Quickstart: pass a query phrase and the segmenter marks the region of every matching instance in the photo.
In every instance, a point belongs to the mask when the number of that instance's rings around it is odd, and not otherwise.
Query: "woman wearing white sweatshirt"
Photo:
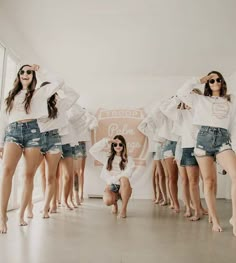
[[[67,120],[66,111],[75,103],[79,96],[74,90],[65,85],[63,85],[61,89],[55,94],[49,98],[48,103],[48,112],[49,114],[47,118],[42,118],[38,119],[38,123],[41,133],[42,146],[41,147],[42,159],[44,156],[45,166],[44,164],[45,173],[43,173],[45,181],[45,201],[43,211],[43,218],[50,218],[48,213],[51,199],[55,191],[56,181],[56,173],[59,161],[60,161],[62,150],[62,145],[59,130],[67,125]],[[55,207],[52,207],[52,212],[55,212]],[[44,84],[40,86],[44,86],[45,82]],[[63,92],[63,94],[59,93]]]
[[[227,96],[227,86],[222,74],[216,71],[212,71],[206,76],[199,80],[193,79],[185,83],[183,87],[178,90],[177,94],[180,99],[194,110],[193,117],[193,124],[200,126],[200,129],[197,136],[197,140],[194,152],[204,179],[204,189],[206,201],[213,225],[212,230],[219,232],[223,231],[216,214],[216,200],[214,190],[215,179],[214,160],[215,157],[223,168],[230,175],[232,182],[232,188],[231,192],[232,202],[232,217],[230,222],[233,226],[233,233],[236,237],[236,157],[232,147],[235,151],[235,122],[236,104],[228,94]],[[191,93],[193,88],[200,83],[205,85],[204,96]]]
[[[35,72],[39,70],[39,65],[24,65],[19,70],[13,87],[5,101],[7,107],[0,113],[7,116],[7,126],[1,134],[5,134],[4,153],[3,150],[3,144],[0,150],[3,154],[3,177],[1,187],[0,228],[0,233],[7,233],[7,208],[10,195],[11,192],[12,180],[16,167],[23,153],[25,161],[25,183],[24,185],[22,201],[19,214],[20,220],[20,225],[26,225],[24,218],[24,212],[32,194],[33,184],[33,178],[40,161],[40,157],[41,137],[39,128],[37,123],[37,119],[48,115],[47,104],[47,99],[58,90],[63,83],[63,81],[54,80],[43,88],[35,89],[37,81]],[[4,138],[0,138],[2,143]]]
[[[113,206],[112,210],[113,214],[118,212],[118,208],[117,201],[121,196],[122,203],[122,207],[119,216],[121,218],[125,218],[127,215],[127,205],[131,195],[132,191],[129,179],[131,178],[133,170],[135,166],[132,158],[127,156],[127,152],[126,141],[122,135],[117,135],[112,139],[105,138],[100,141],[96,143],[91,147],[89,151],[93,156],[97,160],[103,164],[103,168],[101,173],[101,177],[107,184],[104,192],[103,199],[104,203],[108,206]],[[110,147],[110,152],[109,154],[104,151],[105,147]]]

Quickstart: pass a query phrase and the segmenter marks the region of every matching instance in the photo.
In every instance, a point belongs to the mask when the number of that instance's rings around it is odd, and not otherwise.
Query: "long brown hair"
[[[47,100],[48,114],[48,118],[53,119],[57,118],[58,112],[58,110],[56,106],[57,102],[57,95],[59,94],[55,93]],[[46,85],[51,83],[50,82],[46,82],[48,81],[44,82],[39,86],[42,87]]]
[[[229,101],[230,101],[230,96],[231,95],[227,94],[227,85],[225,80],[223,76],[220,72],[216,71],[212,71],[208,73],[208,77],[210,74],[214,74],[218,75],[218,76],[221,80],[221,84],[220,97],[224,97],[225,98]],[[207,81],[207,83],[205,85],[204,92],[204,96],[212,96],[212,91],[209,84],[209,81]]]
[[[15,97],[23,88],[22,84],[20,80],[20,76],[19,74],[22,69],[26,66],[32,67],[29,65],[23,65],[19,70],[16,78],[13,85],[13,89],[9,91],[8,96],[5,100],[6,108],[6,112],[10,113],[12,109],[13,105],[13,102]],[[25,111],[28,115],[30,108],[30,104],[36,87],[37,81],[36,75],[35,71],[32,71],[33,77],[31,82],[27,88],[27,90],[24,101],[23,100]]]
[[[112,139],[117,139],[121,141],[123,145],[123,148],[121,152],[121,160],[119,165],[121,170],[124,170],[128,162],[127,152],[127,148],[125,138],[121,135],[117,135]],[[112,163],[116,154],[116,151],[114,150],[114,146],[112,143],[111,146],[110,155],[107,162],[107,167],[106,167],[108,171],[111,171],[112,169]]]

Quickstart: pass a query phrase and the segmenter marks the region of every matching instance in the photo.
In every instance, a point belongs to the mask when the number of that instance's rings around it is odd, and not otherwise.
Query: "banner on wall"
[[[115,109],[111,110],[99,108],[96,114],[96,117],[98,121],[98,127],[92,134],[92,142],[93,144],[105,137],[113,138],[116,135],[120,134],[126,139],[128,152],[128,156],[132,157],[137,167],[138,166],[146,166],[146,157],[148,149],[148,142],[147,137],[142,134],[137,128],[140,123],[145,117],[145,113],[143,108],[133,109]],[[95,166],[100,165],[99,161],[95,161]],[[107,147],[106,152],[110,151]]]

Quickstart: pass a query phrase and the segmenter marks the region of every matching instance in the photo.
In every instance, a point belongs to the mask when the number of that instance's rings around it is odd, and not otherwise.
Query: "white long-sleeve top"
[[[76,129],[76,135],[75,133],[77,143],[83,141],[90,141],[91,139],[91,131],[95,129],[98,125],[98,123],[96,117],[91,114],[86,110],[79,106],[80,105],[75,104],[68,112],[68,117],[70,122],[73,123],[74,129]]]
[[[152,116],[148,116],[144,119],[143,119],[141,123],[137,127],[139,131],[145,135],[148,139],[148,146],[149,144],[148,151],[151,152],[156,152],[157,148],[157,146],[158,142],[156,141],[157,137],[156,135],[155,140],[154,139],[155,134],[157,129],[155,123],[155,121],[150,117]],[[160,143],[162,140],[160,137],[159,139]]]
[[[78,99],[79,95],[75,90],[64,85],[60,90],[62,90],[64,94],[64,98],[58,98],[58,100],[56,106],[58,110],[56,119],[42,118],[38,119],[38,124],[41,132],[44,132],[56,129],[60,129],[68,125],[68,118],[66,114],[66,113]]]
[[[103,164],[102,172],[101,173],[101,177],[108,185],[113,184],[120,184],[120,181],[119,181],[121,177],[126,177],[130,179],[132,175],[133,169],[134,171],[135,165],[133,159],[130,157],[128,157],[128,162],[125,169],[123,170],[120,169],[119,165],[121,158],[122,157],[116,156],[115,157],[112,164],[112,170],[108,171],[106,167],[107,166],[107,162],[109,157],[107,152],[104,151],[105,147],[108,147],[108,143],[109,139],[108,138],[104,138],[96,143],[91,147],[89,151],[93,157],[101,163]]]
[[[182,143],[181,147],[184,148],[191,148],[196,146],[196,139],[197,133],[199,129],[198,126],[193,125],[193,110],[191,109],[184,109],[186,110],[181,110],[182,121],[181,128],[182,126],[181,133]]]
[[[7,114],[8,118],[8,122],[11,123],[27,119],[39,119],[39,118],[48,116],[47,99],[51,97],[58,90],[64,85],[64,81],[50,74],[45,70],[41,69],[35,74],[39,74],[41,81],[42,79],[51,83],[42,87],[36,88],[31,101],[29,113],[28,114],[25,112],[24,105],[23,101],[24,101],[27,90],[22,90],[16,95],[14,100],[13,102],[13,106],[11,111],[10,114]]]

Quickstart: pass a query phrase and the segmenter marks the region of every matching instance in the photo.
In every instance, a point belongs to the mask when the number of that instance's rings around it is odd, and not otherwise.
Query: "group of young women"
[[[60,174],[63,175],[63,199],[65,206],[69,209],[76,206],[72,194],[74,180],[76,184],[76,192],[75,199],[78,205],[83,199],[83,175],[86,154],[85,145],[86,137],[83,133],[96,127],[96,119],[74,102],[80,97],[75,91],[67,87],[63,81],[45,74],[38,65],[24,65],[19,70],[13,88],[6,99],[1,113],[0,144],[0,150],[3,160],[3,171],[1,189],[0,220],[0,233],[7,233],[7,208],[12,186],[12,178],[19,160],[23,154],[25,162],[24,169],[25,181],[19,216],[21,225],[27,224],[24,218],[25,209],[28,205],[29,214],[32,218],[32,201],[33,179],[36,171],[40,164],[44,180],[44,197],[43,218],[49,218],[49,212],[56,212],[57,206],[57,191]],[[163,206],[167,205],[170,199],[171,206],[177,214],[181,211],[178,199],[178,172],[181,176],[183,184],[183,196],[186,209],[185,216],[189,217],[191,221],[197,221],[207,212],[201,205],[199,190],[199,177],[202,176],[204,184],[204,192],[213,231],[222,231],[216,212],[216,175],[215,160],[219,163],[231,178],[232,182],[232,215],[230,222],[233,227],[233,233],[236,237],[236,158],[235,154],[236,124],[235,118],[236,106],[233,96],[228,95],[226,82],[221,73],[213,71],[201,79],[192,79],[186,82],[183,87],[178,90],[174,96],[157,104],[139,126],[140,131],[149,137],[150,141],[155,141],[156,147],[154,158],[154,176],[154,182],[160,190],[159,198],[154,191],[154,201]],[[90,149],[90,153],[100,162],[104,165],[101,176],[107,184],[103,198],[105,204],[112,207],[112,213],[118,213],[117,200],[122,199],[122,206],[118,217],[125,218],[127,215],[127,205],[132,192],[132,188],[129,179],[135,166],[132,158],[127,156],[127,148],[125,138],[121,135],[117,135],[112,139],[106,138],[94,144]],[[41,75],[42,85],[36,89],[36,72]],[[195,88],[200,84],[204,84],[204,93]]]
[[[197,221],[207,212],[201,205],[199,190],[199,177],[202,176],[204,192],[209,214],[209,220],[212,224],[212,230],[220,232],[222,231],[216,211],[216,168],[215,161],[219,164],[231,178],[232,184],[231,194],[232,200],[232,215],[230,222],[233,227],[233,233],[236,237],[236,160],[235,151],[236,121],[235,117],[236,111],[236,104],[233,96],[228,94],[226,82],[222,74],[216,71],[212,71],[208,75],[198,79],[194,78],[189,80],[179,89],[174,96],[157,104],[139,126],[140,131],[149,137],[150,142],[155,142],[155,152],[153,164],[153,172],[154,202],[163,205],[167,205],[169,196],[171,206],[177,214],[180,210],[178,195],[178,173],[182,178],[184,203],[186,208],[185,216],[190,218],[191,221]],[[204,85],[204,94],[197,88],[200,84]],[[159,189],[159,197],[156,189]],[[194,215],[192,215],[192,207],[194,211]]]
[[[12,179],[18,163],[23,154],[24,160],[24,184],[19,214],[19,223],[22,227],[28,224],[25,220],[25,211],[28,206],[28,218],[33,216],[32,210],[33,206],[32,201],[33,182],[36,171],[41,163],[40,169],[42,174],[44,197],[44,205],[42,211],[43,218],[49,218],[49,212],[55,213],[57,208],[58,192],[58,187],[60,175],[63,175],[63,201],[65,206],[69,209],[76,206],[73,201],[73,177],[77,177],[77,184],[75,194],[75,198],[78,205],[83,201],[83,177],[86,155],[85,142],[89,137],[89,131],[93,129],[97,126],[96,118],[77,104],[75,104],[80,96],[74,90],[66,86],[63,80],[48,73],[37,65],[23,65],[19,70],[13,86],[6,99],[1,111],[0,144],[0,151],[2,159],[2,178],[0,194],[1,199],[0,206],[0,233],[7,233],[7,208],[12,186]],[[37,81],[37,76],[42,82],[41,87],[36,87]],[[77,188],[79,183],[80,189]]]

